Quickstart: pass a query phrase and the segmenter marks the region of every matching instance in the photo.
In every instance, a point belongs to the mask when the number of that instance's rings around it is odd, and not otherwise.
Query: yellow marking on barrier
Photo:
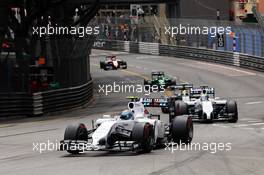
[[[94,66],[99,67],[99,65],[91,63],[90,65]]]
[[[149,79],[149,78],[139,73],[134,72],[126,70],[121,70],[121,71],[126,73],[129,74],[134,75],[141,78],[145,79]]]
[[[180,80],[180,82],[185,84],[189,84],[190,83],[184,80]]]
[[[164,93],[166,97],[170,97],[174,95],[174,91],[173,90],[165,89],[165,92]]]

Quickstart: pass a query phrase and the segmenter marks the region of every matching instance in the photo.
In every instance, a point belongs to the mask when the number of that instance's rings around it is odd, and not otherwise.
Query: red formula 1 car
[[[127,69],[127,65],[126,61],[122,60],[116,58],[116,56],[107,56],[105,60],[104,61],[100,61],[100,69],[109,70],[116,70],[121,68],[122,69]]]

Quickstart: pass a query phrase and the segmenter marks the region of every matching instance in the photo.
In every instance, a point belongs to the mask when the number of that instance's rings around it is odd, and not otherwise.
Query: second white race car
[[[198,88],[191,88],[183,94],[181,96],[181,100],[177,100],[175,103],[175,115],[181,115],[186,114],[190,116],[195,120],[203,121],[212,122],[216,120],[223,120],[228,121],[232,123],[234,123],[238,121],[238,112],[237,105],[236,101],[228,99],[225,99],[215,98],[215,89],[207,86],[202,86]]]

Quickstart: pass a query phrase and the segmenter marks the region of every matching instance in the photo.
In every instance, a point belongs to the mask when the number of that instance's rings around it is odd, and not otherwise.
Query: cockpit
[[[116,61],[116,56],[112,56],[111,59],[112,61]]]
[[[120,116],[120,119],[123,120],[134,120],[134,113],[128,110],[126,110],[122,112]]]
[[[152,74],[152,79],[154,79],[159,80],[164,78],[164,74]]]
[[[209,96],[205,94],[202,94],[200,98],[201,101],[208,101],[209,100]]]

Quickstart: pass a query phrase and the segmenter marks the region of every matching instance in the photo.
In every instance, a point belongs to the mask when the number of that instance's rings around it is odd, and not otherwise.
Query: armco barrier
[[[56,91],[43,92],[42,95],[43,113],[55,112],[56,111],[66,110],[70,108],[82,106],[90,100],[92,99],[93,93],[93,86],[92,81],[88,83],[77,87],[73,87],[64,89],[54,90]]]
[[[0,117],[17,116],[21,116],[23,115],[30,116],[46,114],[52,112],[65,110],[81,106],[85,104],[92,99],[93,95],[93,85],[92,81],[80,86],[62,89],[46,91],[44,92],[35,93],[31,95],[24,93],[0,94]]]
[[[19,115],[30,115],[32,114],[33,106],[32,107],[33,100],[31,96],[25,93],[14,93],[10,94],[6,93],[2,93],[4,94],[0,94],[0,117],[14,116]]]
[[[221,51],[208,49],[196,48],[192,47],[178,46],[164,45],[157,43],[132,42],[125,41],[98,40],[97,42],[105,42],[107,47],[101,46],[103,47],[92,47],[98,49],[113,50],[118,51],[124,51],[132,53],[136,53],[156,55],[165,56],[171,56],[180,58],[197,60],[222,64],[240,67],[258,71],[264,72],[264,58],[240,53],[236,52]]]
[[[240,55],[239,57],[239,61],[240,67],[246,68],[254,70],[261,71],[263,72],[264,70],[264,58],[260,57],[257,57],[249,55]]]
[[[176,46],[160,45],[160,47],[159,51],[161,56],[172,56],[180,58],[194,59],[195,60],[208,61],[218,63],[222,63],[230,65],[233,65],[233,53],[229,52],[219,51],[210,50],[193,48],[188,47]]]

